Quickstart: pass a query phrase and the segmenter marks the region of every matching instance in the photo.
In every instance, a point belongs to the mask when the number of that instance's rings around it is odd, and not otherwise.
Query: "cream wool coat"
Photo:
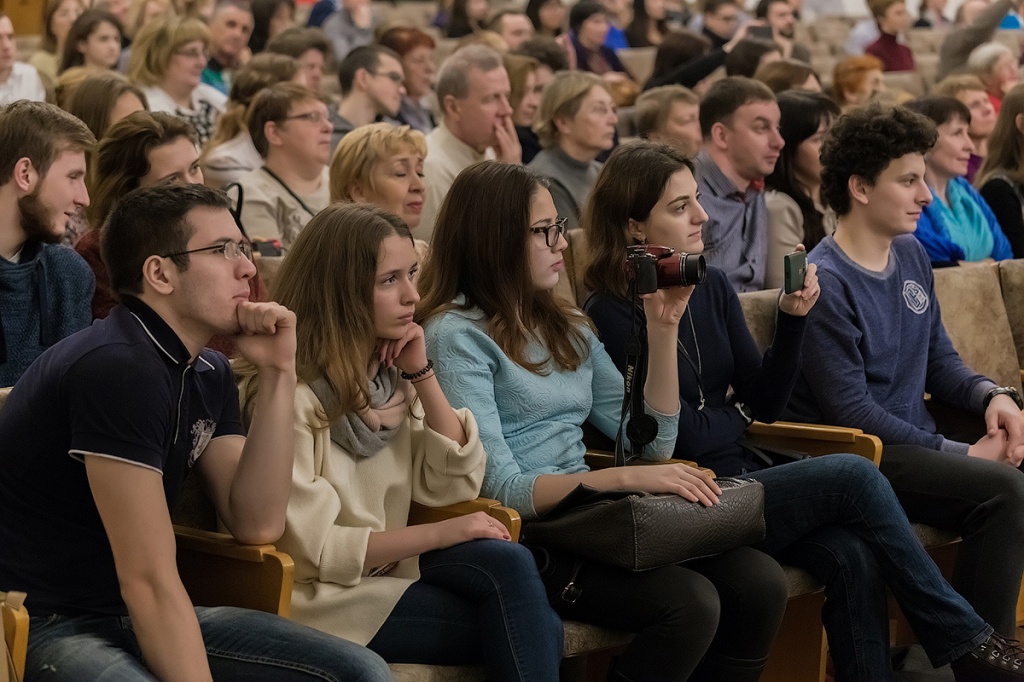
[[[386,620],[406,589],[419,578],[418,557],[403,560],[385,576],[368,577],[374,567],[364,563],[370,532],[407,527],[411,500],[430,506],[440,506],[474,499],[479,495],[485,468],[485,455],[473,414],[465,409],[455,411],[468,436],[464,447],[426,427],[421,404],[415,400],[405,421],[386,447],[369,458],[354,456],[331,441],[328,428],[322,428],[316,415],[323,408],[308,385],[300,383],[295,396],[295,449],[292,482],[284,535],[276,546],[291,555],[296,566],[291,616],[294,620],[361,645],[367,644]]]

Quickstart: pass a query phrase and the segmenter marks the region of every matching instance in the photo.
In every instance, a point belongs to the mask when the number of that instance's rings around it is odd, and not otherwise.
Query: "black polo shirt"
[[[86,454],[117,459],[162,473],[165,497],[152,503],[171,507],[187,471],[213,438],[243,434],[237,391],[225,356],[206,348],[192,364],[186,347],[160,316],[138,299],[128,299],[106,318],[52,346],[35,361],[18,382],[0,412],[0,590],[27,591],[30,614],[128,613],[121,597],[112,552],[90,490],[83,459]]]

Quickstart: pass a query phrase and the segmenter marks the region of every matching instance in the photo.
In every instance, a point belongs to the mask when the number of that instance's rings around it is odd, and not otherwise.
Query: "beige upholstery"
[[[764,352],[772,342],[775,330],[779,299],[781,290],[776,289],[745,293],[739,296],[740,303],[746,323],[760,351]]]
[[[886,72],[883,76],[884,83],[888,89],[906,92],[916,97],[922,96],[926,93],[925,83],[920,73],[916,71],[906,71],[902,72]]]
[[[653,72],[656,51],[657,47],[645,47],[641,48],[621,48],[616,50],[616,54],[626,69],[632,77],[634,81],[641,85],[647,81]]]
[[[1024,367],[1024,259],[1002,261],[999,265],[999,274],[1002,296],[1015,346],[1018,367]]]
[[[997,265],[982,264],[934,270],[936,292],[946,330],[954,346],[968,366],[999,384],[1021,388],[1020,367],[1001,289]]]

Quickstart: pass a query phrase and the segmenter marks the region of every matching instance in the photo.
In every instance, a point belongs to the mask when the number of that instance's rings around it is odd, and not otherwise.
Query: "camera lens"
[[[684,286],[703,283],[706,279],[706,261],[703,255],[699,254],[682,254],[681,272]]]
[[[692,254],[676,253],[658,260],[658,288],[662,289],[675,287],[695,285],[704,282],[706,278],[706,262],[702,254]]]

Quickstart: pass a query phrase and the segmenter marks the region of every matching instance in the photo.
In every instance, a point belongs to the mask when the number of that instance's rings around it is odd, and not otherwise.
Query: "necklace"
[[[696,375],[699,400],[698,411],[703,410],[706,403],[702,385],[702,361],[699,346],[696,335],[692,314],[688,307],[686,313],[689,317],[691,332],[693,337],[695,350],[697,358],[696,364],[684,346],[681,339],[677,339],[678,349],[690,365]]]

